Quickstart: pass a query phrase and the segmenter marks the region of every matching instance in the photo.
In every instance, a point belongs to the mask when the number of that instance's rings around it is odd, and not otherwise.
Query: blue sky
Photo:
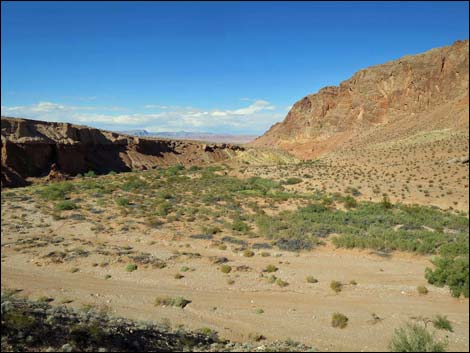
[[[348,78],[357,70],[404,56],[451,44],[456,40],[469,38],[468,2],[291,2],[16,2],[2,1],[1,76],[2,115],[26,117],[43,120],[72,122],[115,130],[144,128],[155,131],[199,131],[261,134],[274,123],[282,120],[293,103],[327,85],[336,85]]]

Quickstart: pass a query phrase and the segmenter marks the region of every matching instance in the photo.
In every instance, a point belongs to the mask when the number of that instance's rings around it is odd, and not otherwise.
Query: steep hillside
[[[406,138],[418,133],[444,129],[450,129],[458,131],[468,131],[469,93],[469,41],[456,41],[452,46],[433,49],[420,55],[406,56],[400,59],[359,71],[351,78],[336,86],[325,87],[315,94],[309,95],[294,104],[284,121],[273,126],[267,132],[252,143],[255,146],[275,146],[292,153],[298,157],[309,159],[331,151],[342,150]]]
[[[27,177],[40,177],[59,178],[69,175],[74,175],[92,170],[98,173],[129,171],[135,169],[143,170],[152,168],[159,165],[170,165],[175,164],[194,165],[225,160],[234,156],[242,147],[229,144],[208,144],[177,140],[133,137],[83,126],[61,123],[54,123],[15,118],[1,117],[1,186],[23,186],[28,184]]]

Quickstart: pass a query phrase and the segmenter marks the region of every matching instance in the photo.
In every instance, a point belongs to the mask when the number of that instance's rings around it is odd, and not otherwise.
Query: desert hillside
[[[367,68],[358,72],[338,86],[325,87],[315,94],[308,95],[295,103],[283,122],[275,124],[270,130],[253,142],[254,146],[275,146],[290,152],[301,158],[309,159],[331,151],[345,150],[356,147],[361,148],[375,144],[399,140],[420,133],[446,129],[468,132],[469,92],[469,41],[457,41],[450,46],[430,50],[420,55],[408,56],[380,65]]]

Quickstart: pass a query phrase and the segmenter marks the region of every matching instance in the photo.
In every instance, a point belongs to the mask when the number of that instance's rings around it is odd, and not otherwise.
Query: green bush
[[[263,271],[264,272],[272,273],[277,271],[279,269],[274,265],[271,264],[267,266]]]
[[[138,269],[136,268],[138,268],[136,264],[128,264],[125,269],[128,272],[132,272],[136,270]]]
[[[433,322],[434,327],[440,330],[445,330],[451,332],[453,332],[453,328],[451,323],[450,322],[447,318],[447,317],[441,315],[437,315]]]
[[[349,209],[349,208],[353,208],[357,207],[358,204],[355,198],[349,195],[343,198],[345,199],[343,200],[345,207]]]
[[[405,327],[396,329],[388,348],[393,352],[444,352],[447,344],[442,342],[437,342],[433,335],[427,331],[424,327],[413,324],[407,324]]]
[[[239,219],[236,219],[232,224],[232,230],[240,232],[248,232],[250,229],[249,225]]]
[[[220,268],[221,272],[225,273],[226,274],[230,273],[232,269],[233,268],[229,265],[223,264],[225,265],[221,265]]]
[[[123,207],[128,206],[130,203],[128,199],[123,197],[118,197],[116,200],[116,204]]]
[[[293,177],[286,179],[284,182],[284,184],[288,185],[292,185],[297,184],[302,182],[302,179],[294,177]]]
[[[96,177],[96,173],[92,170],[89,171],[85,173],[84,174],[85,177]]]
[[[279,278],[277,278],[275,282],[279,287],[285,287],[289,285],[289,283],[288,282],[283,280]]]
[[[78,207],[73,201],[67,200],[66,200],[58,202],[55,206],[56,211],[69,210],[77,209]]]
[[[40,197],[44,199],[51,200],[64,200],[69,193],[73,191],[74,188],[72,184],[68,182],[62,182],[58,183],[52,183],[48,185],[41,190],[39,192]]]
[[[425,277],[430,284],[440,287],[449,286],[452,296],[459,297],[462,295],[467,298],[469,297],[469,259],[460,257],[451,258],[449,257],[437,257],[431,261],[435,266],[434,271],[430,268],[426,268],[425,273]]]

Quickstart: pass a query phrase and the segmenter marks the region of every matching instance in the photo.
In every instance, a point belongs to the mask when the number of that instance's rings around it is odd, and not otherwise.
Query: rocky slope
[[[2,352],[16,351],[47,352],[70,352],[74,351],[91,352],[171,352],[175,351],[216,352],[239,352],[262,351],[270,352],[313,351],[312,347],[293,342],[272,342],[265,344],[255,342],[239,343],[219,339],[216,332],[209,330],[203,330],[199,332],[190,332],[181,328],[174,330],[167,324],[157,324],[146,322],[140,322],[110,316],[93,308],[78,310],[60,306],[53,307],[45,302],[31,301],[23,298],[15,297],[6,291],[2,291],[1,304],[1,348]]]
[[[121,172],[136,169],[145,170],[156,166],[177,164],[194,165],[225,160],[235,156],[237,151],[244,150],[240,146],[228,144],[208,144],[177,140],[133,137],[83,126],[61,123],[54,123],[5,117],[1,117],[1,185],[10,187],[27,185],[29,177],[40,177],[59,178],[70,175],[74,175],[92,170],[98,174],[107,173],[111,171]]]
[[[469,41],[456,41],[452,46],[433,49],[422,54],[410,56],[359,71],[351,78],[336,86],[325,87],[315,94],[309,95],[294,104],[284,121],[273,126],[265,134],[254,141],[253,146],[275,146],[292,153],[301,158],[311,158],[330,151],[364,146],[370,144],[394,140],[414,135],[418,132],[443,129],[468,130],[469,96]]]

